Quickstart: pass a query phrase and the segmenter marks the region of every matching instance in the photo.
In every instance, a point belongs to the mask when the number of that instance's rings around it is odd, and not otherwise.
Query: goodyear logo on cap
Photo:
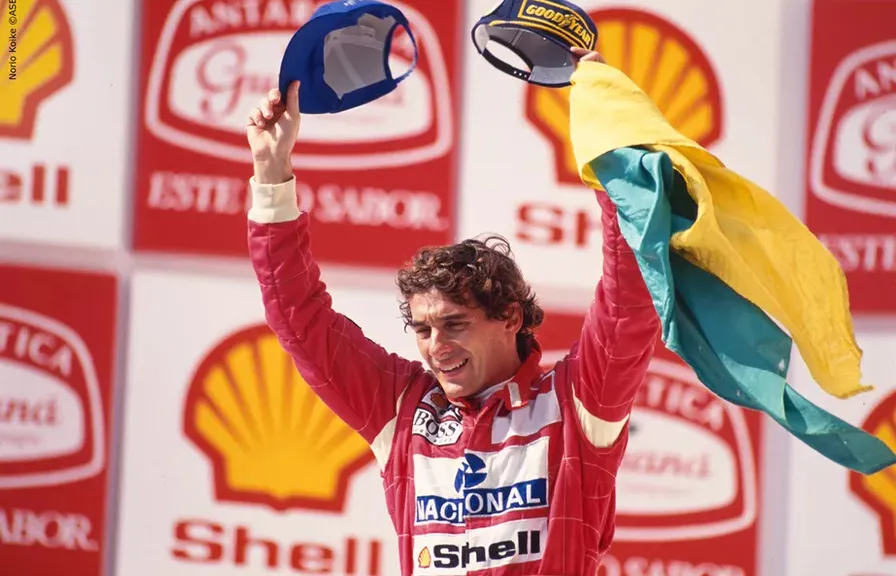
[[[518,16],[522,24],[541,29],[545,29],[564,39],[572,45],[589,50],[594,48],[596,38],[588,23],[580,15],[570,8],[559,3],[545,0],[524,0],[521,5]]]
[[[203,451],[213,464],[216,499],[225,501],[259,503],[277,510],[297,508],[333,511],[343,511],[350,477],[374,459],[365,440],[341,420],[314,394],[268,327],[260,324],[238,332],[217,345],[205,358],[193,377],[186,401],[184,427],[186,436]]]

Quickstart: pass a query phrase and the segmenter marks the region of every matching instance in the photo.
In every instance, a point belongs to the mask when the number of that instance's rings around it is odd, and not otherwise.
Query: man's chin
[[[449,400],[455,400],[475,394],[477,391],[475,387],[462,383],[441,380],[440,383],[443,390],[446,396]]]

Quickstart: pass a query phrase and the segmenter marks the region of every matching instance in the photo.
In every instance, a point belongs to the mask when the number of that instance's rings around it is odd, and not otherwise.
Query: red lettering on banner
[[[0,423],[5,424],[33,425],[38,426],[55,426],[59,424],[57,412],[58,407],[57,400],[52,397],[36,400],[0,395]]]
[[[11,170],[0,170],[0,203],[19,203],[37,205],[45,205],[66,206],[69,202],[69,190],[70,168],[66,166],[58,166],[54,168],[49,168],[43,164],[34,164],[29,173]]]
[[[696,563],[679,560],[650,559],[636,556],[630,557],[623,560],[607,555],[602,559],[602,563],[597,573],[598,576],[746,576],[746,572],[738,566],[718,564],[711,562],[702,562]]]
[[[155,172],[151,175],[148,206],[154,209],[184,212],[191,211],[198,213],[227,214],[236,214],[245,211],[248,197],[246,180],[210,175],[186,174],[178,174],[166,172]]]
[[[360,226],[383,226],[398,230],[417,230],[444,231],[449,225],[448,219],[442,215],[444,208],[440,197],[430,192],[364,186],[358,187],[323,184],[315,188],[299,180],[296,184],[298,209],[311,213],[313,219],[327,223],[344,223]],[[251,201],[249,189],[244,179],[207,175],[154,172],[151,177],[148,207],[158,210],[218,214],[243,214]]]
[[[25,325],[0,321],[0,356],[5,356],[26,362],[67,379],[71,376],[74,359],[72,349],[54,335],[37,330]]]
[[[644,475],[674,477],[685,479],[703,479],[711,477],[711,466],[708,454],[702,454],[696,457],[687,458],[679,454],[671,453],[648,452],[636,453],[632,452],[623,462],[621,466],[627,471]]]
[[[658,410],[674,415],[678,415],[712,430],[718,433],[722,431],[726,419],[724,406],[719,399],[703,388],[683,384],[654,373],[649,373],[636,396],[635,403],[641,406]]]
[[[38,512],[25,509],[8,509],[0,508],[0,544],[5,545],[32,546],[40,546],[45,548],[90,551],[98,550],[98,543],[91,538],[92,524],[89,518],[79,514],[71,514],[53,510]]]
[[[861,271],[866,272],[896,272],[896,235],[880,234],[822,234],[817,237],[835,257],[845,272]]]
[[[323,184],[315,189],[305,183],[297,183],[297,191],[300,207],[310,211],[316,221],[331,223],[346,223],[365,226],[387,226],[394,229],[404,229],[442,231],[448,228],[448,221],[442,215],[442,201],[437,195],[427,192],[417,192],[406,190],[390,190],[369,186],[360,187],[342,186],[335,184]]]
[[[299,28],[307,21],[320,2],[314,2],[307,0],[245,0],[233,1],[221,0],[215,2],[200,4],[192,8],[189,13],[189,34],[191,39],[198,39],[208,36],[229,32],[240,32],[254,28]]]
[[[174,528],[175,544],[172,550],[173,557],[181,561],[209,564],[231,563],[236,566],[251,566],[272,569],[287,567],[300,574],[338,574],[346,576],[381,576],[381,541],[374,539],[365,541],[350,537],[337,544],[302,542],[283,543],[271,538],[264,538],[253,535],[248,526],[227,527],[213,521],[193,519],[179,521]]]
[[[854,93],[857,100],[861,101],[870,98],[877,98],[896,90],[896,57],[889,60],[880,60],[871,65],[858,68],[854,73],[853,79]]]
[[[209,123],[216,124],[226,119],[235,112],[247,93],[251,95],[261,97],[267,94],[271,87],[277,85],[276,75],[250,73],[246,65],[248,57],[246,49],[241,43],[229,42],[224,44],[217,44],[200,58],[196,72],[197,78],[197,86],[204,90],[200,103],[200,109]],[[213,97],[227,96],[219,110],[213,109]]]
[[[518,205],[516,220],[516,238],[524,242],[542,246],[553,246],[583,249],[601,241],[601,231],[599,209],[571,208],[545,202],[531,202]]]

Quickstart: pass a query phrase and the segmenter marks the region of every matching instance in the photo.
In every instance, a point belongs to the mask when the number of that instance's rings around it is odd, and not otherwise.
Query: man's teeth
[[[463,360],[463,361],[455,365],[449,367],[445,367],[441,369],[441,371],[446,373],[448,372],[452,372],[458,370],[467,364],[468,360]]]

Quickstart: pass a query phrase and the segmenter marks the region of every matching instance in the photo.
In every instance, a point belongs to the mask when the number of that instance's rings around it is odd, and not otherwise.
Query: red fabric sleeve
[[[602,275],[595,292],[595,297],[587,313],[578,345],[579,377],[573,384],[575,396],[592,416],[605,422],[620,422],[629,416],[636,392],[645,377],[660,327],[659,318],[633,252],[620,232],[615,206],[604,191],[594,191],[602,209],[603,253]]]
[[[339,417],[371,443],[385,426],[395,417],[399,397],[422,367],[420,363],[409,361],[387,351],[366,337],[358,325],[332,308],[331,297],[320,277],[320,270],[310,251],[309,216],[303,212],[297,219],[272,223],[248,222],[248,238],[250,257],[261,290],[266,319],[286,352],[291,355],[298,370],[314,391]]]

